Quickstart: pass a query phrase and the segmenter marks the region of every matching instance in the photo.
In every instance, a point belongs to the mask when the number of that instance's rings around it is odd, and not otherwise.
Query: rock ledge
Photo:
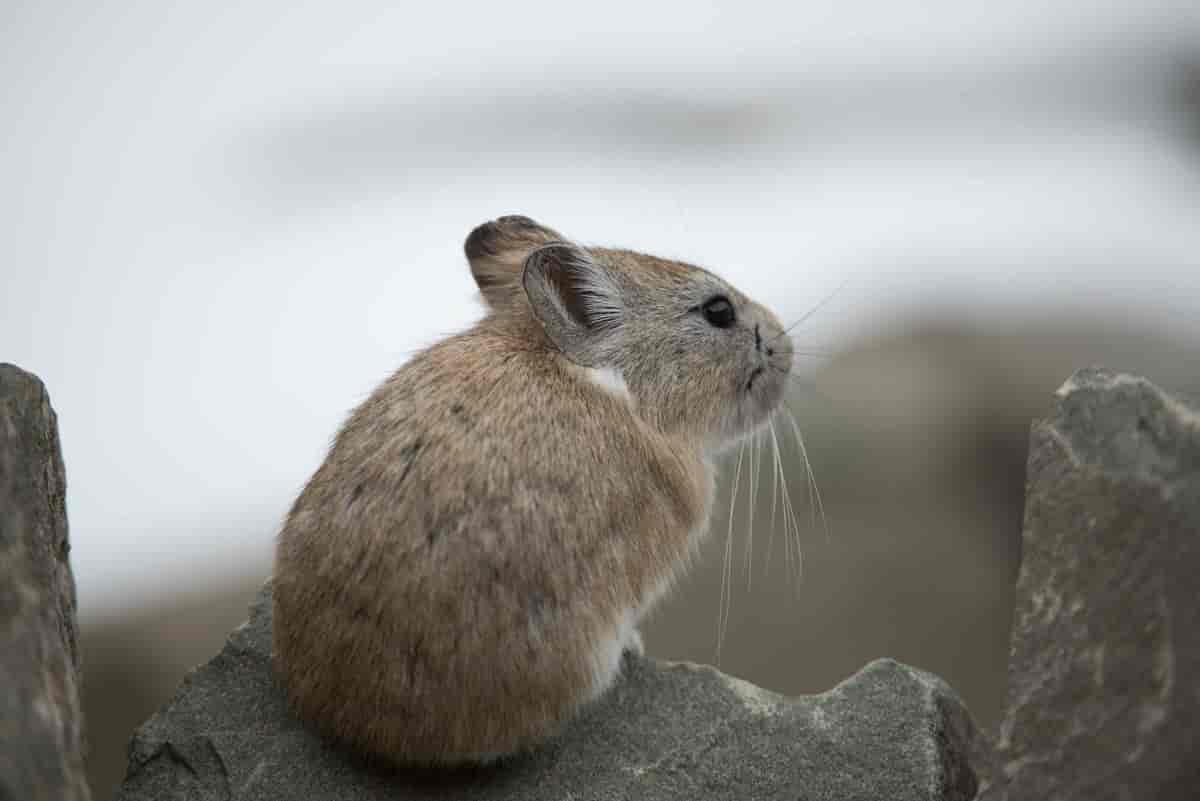
[[[941,679],[890,660],[878,660],[826,693],[789,700],[706,667],[628,658],[620,683],[555,741],[530,754],[490,768],[448,771],[391,771],[367,764],[315,737],[290,715],[270,672],[270,583],[261,591],[248,622],[233,632],[221,654],[188,676],[173,701],[138,730],[131,745],[129,774],[118,797],[121,801],[199,799],[210,801],[272,799],[556,799],[861,799],[952,799],[966,801],[975,796],[976,782],[966,755],[976,733],[970,718],[956,694]]]

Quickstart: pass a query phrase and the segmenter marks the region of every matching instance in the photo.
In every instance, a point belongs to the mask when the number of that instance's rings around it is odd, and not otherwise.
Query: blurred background
[[[1142,373],[1172,390],[1200,389],[1200,6],[1192,0],[715,3],[495,4],[285,3],[9,2],[0,7],[0,356],[42,376],[60,416],[81,619],[95,793],[106,798],[122,775],[130,732],[171,694],[186,671],[214,654],[269,570],[274,531],[346,412],[415,349],[468,325],[481,313],[460,249],[472,226],[503,213],[526,213],[583,242],[634,248],[710,266],[792,322],[838,291],[796,330],[798,380],[791,400],[823,497],[828,526],[810,516],[803,466],[790,439],[783,447],[805,561],[800,581],[786,573],[781,517],[770,527],[769,482],[759,482],[751,586],[743,567],[750,489],[744,472],[733,526],[735,587],[720,667],[782,693],[820,692],[878,656],[891,656],[944,675],[986,726],[1000,713],[1020,528],[1027,427],[1074,368],[1094,363]],[[705,559],[647,627],[648,651],[663,658],[714,661],[727,506],[717,510]]]

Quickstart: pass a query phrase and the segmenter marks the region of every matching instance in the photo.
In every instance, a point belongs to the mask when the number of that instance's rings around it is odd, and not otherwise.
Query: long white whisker
[[[733,548],[734,537],[731,525],[727,542],[727,555],[726,564],[728,593],[726,597],[726,603],[723,629],[727,634],[729,617],[731,612],[734,581]],[[739,450],[739,460],[733,487],[733,496],[737,499],[740,483],[740,475],[747,442],[743,441]],[[735,516],[731,508],[730,522],[732,523]]]
[[[835,351],[831,350],[815,350],[808,348],[801,349],[795,347],[792,352],[793,356],[797,356],[815,358],[831,358],[835,355]]]
[[[795,575],[798,583],[803,574],[803,550],[801,536],[801,529],[798,522],[794,503],[791,498],[790,492],[785,481],[784,488],[784,509],[789,519],[794,545],[796,565]]]
[[[772,338],[774,339],[789,333],[795,328],[805,322],[830,301],[849,283],[850,278],[848,275],[835,289],[820,301],[799,319],[787,327],[784,331]]]
[[[756,434],[757,442],[758,458],[756,464],[757,471],[755,503],[757,504],[758,493],[762,492],[762,465],[765,449],[766,451],[766,440],[764,431],[760,431]],[[769,550],[766,558],[764,559],[764,563],[769,562]]]
[[[829,536],[829,528],[821,496],[800,430],[791,409],[787,408],[786,412],[807,470],[811,491],[816,501],[816,510],[819,512],[827,540]]]
[[[773,456],[775,465],[776,481],[785,481],[782,468],[782,461],[779,444],[773,419],[771,425],[771,432],[773,447]],[[783,519],[785,559],[785,575],[790,575],[791,571],[791,549],[790,533],[788,527],[788,520],[785,512]]]
[[[779,477],[777,440],[775,436],[774,425],[774,415],[768,419],[770,438],[774,443],[772,453],[772,478],[771,508],[766,558],[764,562],[764,576],[768,573],[773,550],[773,542],[775,533],[776,513]]]
[[[720,601],[719,605],[716,661],[719,667],[728,618],[727,610],[731,607],[732,585],[732,566],[733,524],[738,494],[738,487],[745,449],[744,440],[740,447],[734,474],[730,496],[730,510],[722,571]]]
[[[757,432],[750,440],[749,498],[746,543],[744,556],[747,591],[752,588],[752,563],[753,551],[754,517],[757,498],[757,490],[759,486],[759,468],[761,461],[761,448]]]
[[[794,500],[793,502],[790,492],[785,483],[785,509],[791,520],[791,529],[795,541],[794,546],[796,553],[797,568],[796,566],[797,586],[803,571],[803,551],[801,535],[801,528],[798,523]]]
[[[775,434],[774,426],[772,426],[772,435],[774,439],[776,461],[782,486],[781,496],[784,519],[785,553],[789,573],[791,569],[791,554],[790,549],[794,536],[798,563],[797,576],[802,572],[802,556],[798,522],[796,521],[794,509],[791,503],[789,490],[778,440]]]

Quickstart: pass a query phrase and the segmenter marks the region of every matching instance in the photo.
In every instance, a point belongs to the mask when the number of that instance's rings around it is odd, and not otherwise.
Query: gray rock
[[[1052,417],[1033,426],[1028,475],[1023,557],[1012,637],[1008,702],[982,797],[990,801],[1029,799],[1156,799],[1193,799],[1200,795],[1200,412],[1142,379],[1094,368],[1076,373],[1060,390]]]
[[[532,753],[489,768],[448,771],[402,771],[369,764],[322,741],[289,715],[270,669],[270,584],[256,600],[250,620],[232,634],[220,655],[188,676],[174,700],[138,730],[131,745],[129,774],[117,798],[122,801],[301,799],[561,799],[886,799],[973,799],[977,781],[965,757],[975,732],[971,719],[954,692],[938,678],[890,660],[878,660],[825,694],[788,700],[704,666],[627,658],[619,684],[553,742]]]
[[[54,801],[90,798],[83,766],[83,721],[80,707],[75,588],[68,560],[69,546],[65,502],[65,479],[55,415],[44,387],[37,378],[13,366],[0,363],[0,801]]]

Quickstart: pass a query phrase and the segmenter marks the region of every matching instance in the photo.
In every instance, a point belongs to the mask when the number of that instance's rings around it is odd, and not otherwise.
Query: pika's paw
[[[637,657],[643,657],[645,652],[643,640],[639,630],[634,627],[630,627],[623,645],[623,653],[630,654]]]

